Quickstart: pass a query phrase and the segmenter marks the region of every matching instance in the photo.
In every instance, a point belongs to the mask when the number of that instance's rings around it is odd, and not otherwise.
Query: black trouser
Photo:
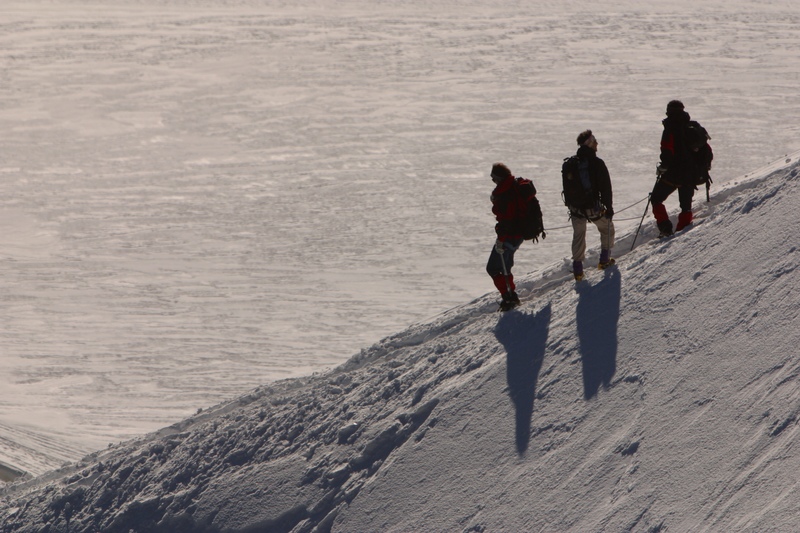
[[[508,239],[505,244],[503,257],[498,253],[493,246],[486,268],[488,274],[493,277],[503,274],[506,275],[511,273],[511,269],[514,264],[514,257],[515,253],[522,243],[523,239]]]
[[[514,254],[522,243],[524,239],[510,239],[505,241],[504,252],[501,256],[493,246],[486,268],[487,273],[491,276],[495,285],[501,294],[505,294],[508,290],[515,291],[515,286],[514,279],[511,270],[514,264]]]
[[[651,194],[651,202],[653,206],[661,204],[677,189],[679,196],[679,204],[682,211],[692,211],[692,205],[693,197],[696,187],[689,185],[678,186],[661,179],[657,181]]]

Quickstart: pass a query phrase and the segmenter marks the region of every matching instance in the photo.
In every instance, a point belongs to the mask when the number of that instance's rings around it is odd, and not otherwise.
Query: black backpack
[[[562,195],[565,205],[582,210],[595,208],[597,203],[597,196],[595,192],[591,187],[591,180],[589,174],[589,159],[581,159],[576,155],[564,159],[562,166],[562,178],[563,188]],[[589,188],[585,187],[584,183],[589,183]]]
[[[708,143],[710,136],[705,128],[700,125],[697,121],[689,121],[686,126],[684,138],[686,147],[689,152],[689,156],[696,168],[694,185],[700,185],[705,184],[707,189],[707,196],[711,181],[708,171],[710,169],[713,158],[713,153]]]
[[[536,190],[532,181],[524,178],[515,178],[515,187],[519,204],[519,210],[520,214],[519,225],[520,232],[524,240],[531,240],[538,241],[539,236],[543,239],[547,237],[543,226],[542,213],[538,199],[536,197]]]
[[[707,142],[710,138],[705,128],[700,125],[697,121],[689,121],[685,129],[685,140],[686,148],[691,152],[697,152],[707,144]]]

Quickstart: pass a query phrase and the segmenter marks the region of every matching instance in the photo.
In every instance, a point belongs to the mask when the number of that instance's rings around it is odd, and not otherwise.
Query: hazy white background
[[[619,211],[645,197],[652,185],[665,102],[678,97],[711,134],[716,157],[712,176],[721,185],[796,150],[800,136],[800,5],[791,1],[621,2],[410,2],[128,1],[4,1],[0,15],[0,461],[37,473],[100,447],[162,426],[265,382],[329,368],[388,334],[494,290],[483,269],[493,238],[488,169],[498,159],[537,184],[550,233],[546,241],[518,253],[518,273],[567,261],[570,233],[560,195],[560,160],[574,151],[577,132],[592,127],[613,178],[619,233],[637,225],[645,204]]]

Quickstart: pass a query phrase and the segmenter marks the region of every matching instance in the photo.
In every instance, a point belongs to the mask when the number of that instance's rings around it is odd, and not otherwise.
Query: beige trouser
[[[582,261],[585,259],[586,243],[586,235],[587,219],[574,216],[571,218],[573,227],[573,234],[572,249],[573,261]],[[615,232],[613,220],[603,217],[599,218],[599,219],[592,221],[597,227],[600,233],[601,241],[601,249],[610,250],[614,246]]]

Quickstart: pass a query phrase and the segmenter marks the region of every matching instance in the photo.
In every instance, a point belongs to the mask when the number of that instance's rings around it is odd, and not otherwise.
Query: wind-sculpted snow
[[[481,367],[490,354],[476,354],[466,362],[457,355],[461,341],[442,334],[437,340],[446,350],[426,345],[410,353],[398,348],[371,365],[346,372],[335,372],[323,377],[286,382],[257,390],[225,409],[232,412],[209,420],[205,414],[161,432],[161,436],[139,441],[87,458],[76,473],[66,478],[65,489],[44,488],[43,495],[52,499],[35,518],[19,508],[7,510],[3,517],[8,531],[36,531],[44,523],[74,531],[219,531],[220,521],[230,530],[230,515],[253,514],[245,520],[264,531],[290,530],[301,522],[313,524],[334,519],[337,509],[348,504],[394,450],[413,437],[418,443],[435,423],[430,417],[440,400],[435,396],[453,379]],[[252,492],[251,486],[263,487]]]
[[[799,291],[790,280],[800,264],[794,219],[800,205],[800,166],[795,162],[727,187],[694,226],[665,241],[647,236],[611,270],[589,272],[587,281],[579,285],[548,270],[519,279],[526,295],[518,311],[496,314],[490,294],[380,341],[332,372],[274,383],[151,435],[91,455],[71,467],[6,488],[0,501],[2,532],[134,532],[513,531],[791,531],[796,525],[800,421]]]

